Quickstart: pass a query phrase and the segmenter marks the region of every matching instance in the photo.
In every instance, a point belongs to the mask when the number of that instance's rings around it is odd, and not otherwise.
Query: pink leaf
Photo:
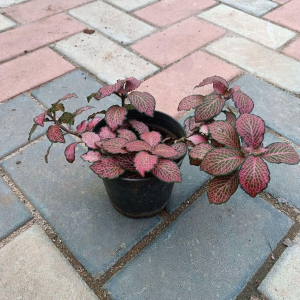
[[[204,122],[197,122],[195,121],[195,117],[193,117],[195,116],[191,117],[189,127],[190,125],[190,130],[194,130],[201,126],[203,123]]]
[[[152,151],[152,154],[158,155],[158,156],[166,158],[171,158],[177,155],[178,155],[178,153],[175,149],[170,146],[163,144],[157,144]]]
[[[125,107],[121,107],[117,105],[112,105],[107,111],[105,118],[107,125],[113,130],[111,131],[115,131],[118,126],[122,124],[124,120],[127,113],[127,109]]]
[[[147,151],[151,151],[151,146],[147,143],[143,141],[137,140],[136,141],[128,142],[127,141],[126,148],[127,150],[131,152]]]
[[[47,111],[44,111],[43,113],[34,118],[34,122],[39,125],[43,127],[44,127],[44,119],[47,114]]]
[[[138,80],[132,77],[124,80],[126,82],[123,85],[124,88],[121,88],[119,91],[119,93],[124,94],[126,94],[134,90],[140,86],[141,82]]]
[[[209,133],[208,125],[206,124],[204,124],[200,126],[199,132],[205,135],[206,137]]]
[[[239,149],[240,147],[239,138],[233,126],[223,121],[216,121],[208,126],[211,137],[219,143],[229,147]]]
[[[131,131],[126,129],[121,129],[117,130],[118,133],[120,138],[123,138],[129,141],[133,141],[137,140],[137,138],[135,134]]]
[[[176,160],[180,158],[186,154],[187,148],[186,144],[182,142],[178,142],[180,143],[173,144],[171,147],[177,151],[179,153],[173,157],[171,157],[172,160]]]
[[[154,147],[159,144],[161,140],[161,134],[155,131],[150,131],[152,132],[148,132],[141,134],[140,138],[150,145],[152,147]]]
[[[128,95],[128,98],[130,102],[137,110],[150,116],[153,117],[154,112],[156,103],[154,97],[150,94],[146,92],[142,92],[134,91]]]
[[[75,142],[67,146],[64,153],[66,158],[69,163],[73,163],[75,159],[75,151],[76,145],[79,143]]]
[[[145,172],[149,172],[150,171],[154,168],[158,161],[158,157],[156,155],[152,155],[144,151],[140,152],[135,156],[134,163],[135,166],[137,171],[139,172],[142,177],[145,177]]]
[[[91,106],[85,106],[87,107],[83,107],[78,109],[73,113],[73,117],[74,117],[82,113],[83,112],[92,108],[95,108]]]
[[[267,151],[260,156],[269,162],[274,163],[284,163],[292,165],[294,164],[298,164],[299,162],[299,156],[297,152],[295,151],[293,147],[286,143],[280,142],[276,142],[278,143],[273,143],[269,145],[266,147]]]
[[[105,126],[100,129],[99,135],[102,141],[103,140],[114,138],[116,137],[116,133],[111,130],[108,126]]]
[[[95,162],[101,160],[103,158],[103,154],[102,154],[98,151],[90,151],[86,152],[87,153],[81,155],[81,158],[86,161],[91,162]]]
[[[207,140],[202,135],[198,134],[195,134],[191,136],[186,139],[191,142],[192,142],[193,145],[198,145],[198,144],[207,142]]]
[[[210,182],[208,190],[208,196],[210,203],[214,203],[219,204],[223,203],[229,200],[230,197],[234,194],[237,189],[239,182],[238,176],[238,172],[236,171],[228,175],[220,176],[216,177]]]
[[[193,135],[194,132],[190,129],[190,121],[192,117],[187,117],[189,118],[185,119],[184,124],[185,131],[186,133],[186,137],[188,137],[192,135]]]
[[[87,127],[87,131],[91,131],[102,119],[101,117],[96,117],[98,118],[93,118],[89,123]]]
[[[123,149],[126,143],[128,143],[128,140],[121,138],[112,138],[114,139],[110,139],[102,143],[102,145],[103,149],[109,153],[114,154],[122,154],[127,153],[127,151]]]
[[[226,122],[232,125],[233,126],[235,126],[236,122],[236,117],[234,113],[230,111],[222,111],[225,113],[226,117]]]
[[[86,145],[88,147],[93,149],[97,149],[97,145],[96,147],[95,143],[96,142],[100,141],[100,137],[96,133],[90,132],[84,132],[82,135],[82,140]]]
[[[237,119],[236,123],[236,127],[239,134],[244,140],[248,146],[252,146],[254,149],[258,147],[261,143],[263,139],[265,130],[264,121],[259,117],[254,115],[248,114],[243,114]]]
[[[203,160],[201,165],[201,169],[209,174],[214,175],[227,175],[235,170],[243,163],[245,159],[243,153],[235,149],[219,148],[210,151],[206,154]]]
[[[176,110],[180,111],[184,110],[187,111],[196,107],[201,103],[204,98],[204,96],[200,95],[190,95],[192,96],[188,96],[181,100],[178,106],[178,109]]]
[[[196,122],[200,122],[212,119],[212,118],[220,113],[223,108],[226,101],[226,100],[221,98],[220,95],[216,94],[211,94],[213,95],[206,96],[199,106],[195,109],[195,118]]]
[[[219,76],[211,76],[213,77],[209,77],[205,79],[196,86],[195,88],[197,87],[201,87],[215,82],[216,81],[220,82],[221,83],[227,88],[229,87],[227,86],[229,86],[227,81],[223,78]]]
[[[180,170],[177,164],[167,159],[159,159],[158,163],[155,167],[151,172],[151,173],[159,179],[165,182],[180,182],[182,181],[181,177]]]
[[[64,97],[59,100],[62,101],[72,98],[78,98],[76,94],[72,93],[73,94],[70,93],[64,96]]]
[[[117,161],[113,158],[105,158],[100,161],[95,162],[90,168],[101,178],[105,178],[112,179],[116,178],[123,174],[125,171],[124,169],[120,167]]]
[[[255,196],[266,188],[269,181],[270,180],[268,168],[266,164],[261,158],[251,155],[247,157],[240,170],[239,175],[240,182],[242,187],[251,197],[255,197]]]
[[[147,125],[142,122],[135,120],[129,120],[129,122],[134,129],[140,134],[143,134],[145,132],[149,132],[149,129]]]
[[[200,143],[189,151],[189,154],[190,158],[199,160],[203,160],[203,159],[207,153],[213,149],[215,148],[211,145],[207,143]]]
[[[213,87],[215,92],[220,95],[224,95],[226,94],[228,85],[227,86],[222,83],[223,82],[218,81],[214,81],[213,83]]]
[[[118,164],[124,169],[131,172],[136,172],[136,167],[135,169],[134,162],[135,154],[131,154],[127,153],[128,154],[118,154],[113,157],[118,161]]]
[[[224,98],[227,100],[231,98],[233,94],[234,90],[235,89],[231,88],[224,93],[226,94],[223,94]]]
[[[49,127],[47,131],[47,136],[50,141],[54,143],[58,143],[57,142],[61,143],[65,143],[65,140],[62,132],[59,126],[60,125],[55,124],[50,126]]]
[[[251,98],[242,92],[240,91],[233,93],[233,98],[232,98],[234,102],[236,107],[238,108],[241,115],[244,114],[248,114],[253,110],[254,104]]]
[[[87,127],[89,123],[87,122],[89,121],[82,121],[76,128],[76,132],[78,133],[82,133],[87,130]]]
[[[110,95],[114,93],[114,92],[118,92],[122,87],[125,82],[125,80],[118,80],[116,84],[112,85],[105,86],[100,89],[99,92],[101,96],[100,95],[100,99]]]

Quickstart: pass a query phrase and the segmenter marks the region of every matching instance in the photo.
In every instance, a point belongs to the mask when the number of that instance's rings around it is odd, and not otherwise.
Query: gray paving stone
[[[44,86],[33,91],[32,95],[47,107],[50,107],[52,103],[56,102],[56,101],[64,96],[69,93],[74,93],[79,97],[69,99],[62,102],[64,105],[67,111],[73,112],[80,107],[83,107],[89,105],[94,106],[95,108],[82,113],[77,117],[75,121],[75,125],[78,125],[81,121],[86,119],[91,114],[95,112],[108,109],[108,107],[112,105],[121,103],[119,97],[112,95],[100,101],[93,99],[88,103],[86,97],[92,93],[97,91],[103,86],[94,80],[89,76],[80,70],[75,70],[77,71],[72,72],[49,83]]]
[[[82,33],[77,34],[67,39],[57,42],[53,47],[68,57],[94,74],[103,81],[109,84],[114,84],[119,79],[123,79],[129,77],[134,77],[140,80],[159,70],[160,69],[124,48],[95,32],[94,34],[90,35]]]
[[[256,16],[260,16],[266,13],[270,10],[278,6],[279,5],[271,1],[265,0],[238,0],[240,1],[232,0],[220,0],[220,2],[227,4],[245,12],[252,14]]]
[[[113,4],[126,11],[131,11],[156,2],[158,1],[156,0],[121,0],[123,1],[115,0],[105,0],[108,2]]]
[[[28,211],[21,203],[15,195],[4,182],[0,177],[0,240],[6,237],[15,230],[23,225],[32,218],[31,214]]]
[[[242,91],[243,91],[253,99],[254,103],[254,108],[252,113],[257,115],[264,119],[268,127],[297,143],[300,145],[300,99],[289,94],[259,79],[247,74],[243,76],[232,84],[240,86]],[[231,100],[229,104],[234,105]]]
[[[17,24],[6,17],[1,14],[0,15],[0,32],[7,29],[14,27]],[[0,6],[1,8],[1,4]]]
[[[188,299],[192,300],[207,299],[221,299],[226,300],[235,299],[248,281],[261,265],[270,253],[270,245],[273,249],[287,232],[294,222],[258,197],[252,199],[240,189],[232,199],[222,205],[210,205],[207,196],[203,195],[151,244],[109,281],[105,287],[110,292],[113,299],[131,300],[140,299],[159,299],[163,300],[176,299]]]
[[[119,42],[122,44],[126,45],[154,32],[155,28],[135,18],[130,15],[119,10],[115,8],[110,5],[100,1],[94,2],[69,11],[70,14],[88,25],[100,31],[106,35]]]
[[[58,299],[65,300],[77,300],[86,299],[84,300],[99,299],[82,280],[65,258],[51,242],[43,231],[36,225],[35,225],[24,232],[2,248],[0,251],[0,283],[1,299],[16,299],[33,300],[37,299],[50,300],[54,300]]]
[[[258,289],[271,300],[300,300],[300,286],[299,282],[300,274],[300,244],[291,247],[287,248],[281,256],[267,276],[258,288]]]
[[[157,225],[162,220],[158,217],[146,219],[129,219],[115,211],[110,203],[101,179],[90,170],[87,164],[79,156],[86,151],[78,146],[77,158],[73,164],[66,162],[63,152],[67,145],[55,144],[51,149],[48,166],[44,161],[44,155],[50,142],[44,140],[3,162],[2,166],[42,215],[51,225],[76,257],[93,276],[99,276],[123,255],[145,235]],[[22,164],[16,165],[16,160],[22,160]]]
[[[43,111],[40,107],[25,95],[22,95],[0,105],[0,134],[1,138],[0,149],[0,158],[6,155],[22,146],[26,145],[28,142],[28,135],[33,124],[34,124],[33,119],[37,115],[42,113]],[[45,129],[39,126],[36,130],[32,136],[32,140],[42,135],[45,131]]]
[[[28,0],[0,0],[0,8],[3,7],[7,7],[13,4],[16,4],[21,3],[26,1]]]

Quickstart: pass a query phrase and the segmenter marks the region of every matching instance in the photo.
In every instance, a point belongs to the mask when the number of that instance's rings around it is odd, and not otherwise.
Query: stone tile
[[[0,0],[0,8],[3,7],[7,7],[11,5],[20,3],[28,0]]]
[[[260,16],[266,13],[279,5],[271,1],[265,0],[238,0],[240,1],[232,0],[220,0],[220,2],[227,4],[245,12],[256,16]]]
[[[80,31],[86,27],[65,14],[60,14],[49,18],[45,19],[5,32],[0,35],[0,61],[8,59],[35,49],[64,38]]]
[[[290,1],[291,0],[272,0],[272,1],[280,4],[284,4]]]
[[[28,211],[21,203],[15,195],[4,182],[0,177],[0,192],[1,190],[0,199],[0,240],[6,237],[11,233],[23,225],[33,217],[31,215]]]
[[[1,14],[0,15],[0,32],[4,30],[9,29],[15,26],[16,24],[16,23],[7,18]]]
[[[246,74],[232,84],[241,86],[241,90],[251,97],[254,102],[254,108],[252,112],[265,120],[267,126],[282,135],[300,145],[300,121],[299,117],[300,111],[300,99],[289,94],[265,82],[250,75]],[[233,105],[232,101],[227,102]]]
[[[272,49],[277,49],[288,41],[295,37],[295,33],[291,31],[266,21],[260,19],[238,10],[221,4],[199,15],[199,17],[232,31]]]
[[[0,265],[1,263],[0,275],[1,279],[0,284],[1,295],[2,299],[43,299],[48,300],[53,299],[84,299],[88,300],[93,299],[98,299],[94,293],[90,289],[83,281],[64,257],[51,242],[43,231],[36,224],[34,226],[22,233],[0,250]]]
[[[74,255],[93,276],[99,276],[122,256],[160,222],[160,217],[145,219],[132,219],[125,217],[117,212],[110,203],[102,181],[89,169],[88,164],[81,160],[80,155],[86,151],[78,146],[75,163],[71,164],[67,163],[63,154],[66,144],[55,144],[51,149],[48,166],[44,161],[44,155],[50,143],[45,140],[36,144],[2,163],[4,169],[35,206],[41,214],[51,225]],[[22,160],[22,164],[16,165],[16,160]]]
[[[90,26],[100,31],[115,40],[125,45],[133,42],[155,31],[155,28],[135,18],[130,15],[119,10],[115,8],[110,5],[100,1],[97,1],[90,4],[74,9],[69,12],[71,15],[85,23]]]
[[[281,256],[267,276],[258,288],[258,289],[271,300],[296,300],[300,299],[300,287],[299,283],[300,273],[300,244],[287,248]]]
[[[129,51],[118,45],[96,32],[91,35],[81,33],[73,36],[65,40],[60,41],[54,45],[54,48],[62,53],[94,74],[103,81],[109,84],[114,84],[119,79],[130,77],[134,77],[140,80],[150,75],[158,70],[158,68]]]
[[[287,3],[273,11],[265,15],[264,18],[275,22],[279,24],[300,32],[300,17],[299,19],[300,4],[298,0],[291,0],[291,1]]]
[[[251,198],[240,189],[230,201],[222,205],[210,205],[205,194],[188,209],[169,227],[160,234],[158,238],[147,247],[132,261],[113,277],[105,286],[111,293],[112,299],[160,299],[164,300],[175,299],[216,299],[225,300],[234,299],[261,265],[270,253],[270,244],[273,249],[285,235],[293,223],[290,219],[259,198]]]
[[[193,17],[170,27],[149,37],[146,38],[132,46],[132,49],[136,51],[149,60],[161,66],[168,65],[184,56],[222,36],[225,32],[224,30],[211,24]]]
[[[200,0],[196,1],[192,0],[187,0],[183,1],[179,0],[164,0],[137,11],[134,14],[143,19],[151,23],[160,27],[163,27],[179,21],[198,12],[202,10],[210,7],[216,4],[216,1],[212,0]]]
[[[124,10],[129,12],[147,5],[148,5],[158,1],[156,0],[121,0],[123,1],[115,0],[105,0],[110,3]]]
[[[35,21],[61,12],[92,1],[93,0],[71,0],[67,1],[55,0],[32,0],[25,3],[17,5],[4,9],[5,12],[19,22],[23,24]]]
[[[1,138],[0,149],[0,157],[7,155],[13,151],[17,150],[18,148],[27,144],[28,142],[28,135],[33,124],[33,118],[44,111],[30,99],[24,95],[20,96],[0,105],[0,134]],[[39,126],[33,134],[31,140],[35,139],[45,133],[45,129]]]
[[[205,78],[217,74],[229,80],[240,74],[240,70],[224,62],[201,51],[198,51],[178,62],[162,72],[143,82],[139,88],[139,90],[151,93],[156,98],[156,109],[171,115],[176,118],[181,117],[183,113],[177,111],[178,104],[185,96],[196,94],[201,94],[205,95],[212,92],[212,87],[208,86],[194,90],[194,87],[200,83]]]
[[[0,89],[0,102],[13,97],[23,92],[66,73],[76,68],[75,67],[48,48],[44,48],[16,59],[0,65],[0,80],[1,84]]]
[[[278,86],[296,93],[300,93],[300,87],[297,80],[300,69],[300,62],[273,51],[246,39],[238,37],[225,37],[218,41],[213,43],[206,48],[207,51],[220,57],[244,69],[249,72],[266,80]]]
[[[295,59],[300,60],[300,37],[293,42],[282,50],[283,53]]]

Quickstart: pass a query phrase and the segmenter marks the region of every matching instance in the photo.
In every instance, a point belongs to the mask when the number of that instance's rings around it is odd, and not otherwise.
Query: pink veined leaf
[[[230,111],[223,111],[226,116],[226,122],[232,125],[233,126],[235,126],[236,122],[236,118],[237,119],[234,113]]]
[[[43,113],[34,118],[34,122],[40,126],[44,127],[44,118],[46,117],[47,113],[47,111],[44,111]]]
[[[242,187],[245,191],[247,193],[252,197],[254,197],[265,189],[270,179],[268,167],[261,157],[250,155],[246,159],[241,168],[239,172],[239,177],[240,183]]]
[[[230,99],[232,96],[234,91],[233,88],[230,88],[230,89],[226,91],[224,95],[223,95],[226,100]]]
[[[99,150],[103,153],[105,153],[107,152],[103,149],[102,144],[105,142],[103,141],[99,140],[101,141],[96,141],[95,144],[96,149],[95,147],[95,149]]]
[[[135,154],[131,154],[127,153],[128,154],[118,154],[113,157],[118,161],[118,163],[121,167],[127,171],[134,172],[136,172],[136,167],[135,169],[134,162]]]
[[[125,82],[125,80],[118,80],[115,84],[102,87],[99,91],[100,95],[100,99],[110,95],[114,93],[114,92],[118,92],[122,87]]]
[[[178,106],[178,109],[176,110],[181,111],[183,110],[188,111],[196,107],[201,103],[204,98],[204,96],[200,95],[191,95],[186,97],[181,100]]]
[[[190,121],[192,117],[189,117],[185,119],[184,124],[185,131],[186,135],[186,137],[188,137],[194,134],[195,133],[191,130],[190,129]]]
[[[210,84],[215,82],[213,81],[217,81],[221,83],[227,88],[229,87],[227,86],[229,86],[227,81],[223,78],[219,76],[211,76],[213,77],[209,77],[205,79],[196,86],[195,89],[196,87],[200,87]]]
[[[111,130],[108,126],[105,126],[100,129],[99,135],[102,141],[103,140],[114,138],[116,137],[116,133]]]
[[[197,122],[195,121],[195,117],[193,117],[195,116],[191,117],[189,127],[190,125],[190,130],[194,130],[201,126],[203,123],[204,122]]]
[[[300,163],[299,162],[299,156],[298,154],[292,146],[286,143],[280,142],[276,142],[278,143],[273,143],[269,145],[266,147],[267,151],[260,156],[269,162],[274,163],[283,163],[292,165]]]
[[[97,149],[97,145],[96,147],[95,143],[96,142],[100,141],[100,137],[96,133],[90,132],[85,132],[83,133],[82,134],[82,140],[86,145],[88,147],[93,149]]]
[[[83,112],[88,110],[94,108],[93,106],[85,106],[87,107],[83,107],[78,109],[73,113],[73,117],[74,117],[82,113]]]
[[[48,139],[52,142],[55,143],[59,142],[60,143],[65,143],[65,140],[62,132],[59,126],[60,125],[55,124],[48,127],[47,134]]]
[[[134,164],[136,168],[136,169],[142,177],[145,177],[145,172],[149,172],[150,171],[154,168],[158,161],[158,157],[156,155],[152,155],[144,151],[140,151],[142,152],[137,153],[134,159]]]
[[[188,142],[189,140],[193,145],[197,145],[201,143],[207,143],[207,140],[202,135],[198,134],[194,134],[187,138]]]
[[[175,149],[170,146],[163,144],[157,144],[152,151],[152,154],[154,154],[164,158],[171,158],[177,155],[178,155],[178,153]]]
[[[239,171],[234,171],[233,173],[226,175],[222,176],[218,176],[216,177],[210,182],[207,194],[210,202],[211,203],[219,204],[224,203],[229,200],[230,197],[234,194],[237,189],[239,183],[238,172]]]
[[[126,86],[124,87],[126,88],[121,88],[119,91],[119,93],[124,94],[126,94],[136,89],[140,86],[141,82],[135,78],[131,77],[124,80],[125,82],[122,87]]]
[[[85,120],[86,121],[82,121],[76,128],[76,132],[78,133],[82,133],[87,130],[87,125],[88,127],[89,122]]]
[[[95,117],[97,118],[93,118],[89,123],[87,127],[87,131],[91,131],[102,119],[101,117]]]
[[[196,122],[201,122],[212,119],[212,118],[220,113],[223,108],[226,101],[226,100],[221,98],[220,95],[216,94],[211,94],[213,95],[206,96],[199,106],[195,109],[195,118]]]
[[[215,148],[211,145],[207,143],[200,143],[189,151],[189,157],[193,159],[202,160],[204,160],[203,159],[207,153],[213,149]]]
[[[140,134],[142,134],[146,132],[149,132],[149,129],[147,125],[142,122],[135,120],[129,120],[129,122],[134,129]]]
[[[103,149],[109,153],[114,154],[124,154],[128,152],[124,149],[126,143],[129,141],[123,138],[112,138],[114,139],[110,139],[102,143],[102,145]]]
[[[209,133],[208,124],[204,124],[200,126],[199,133],[201,133],[205,135],[206,137]]]
[[[240,91],[235,91],[233,94],[232,100],[234,101],[236,107],[238,108],[241,115],[244,114],[248,114],[253,110],[254,104],[251,98],[242,92]]]
[[[261,143],[263,140],[265,128],[264,122],[260,117],[250,114],[243,114],[237,119],[236,124],[236,128],[239,134],[244,140],[248,146],[252,146],[254,149],[258,148]]]
[[[211,144],[216,148],[222,148],[225,146],[222,144],[217,142],[216,140],[212,139],[211,140]]]
[[[240,86],[233,86],[232,89],[236,92],[240,90]]]
[[[225,85],[221,82],[216,80],[216,81],[213,82],[213,88],[216,93],[220,95],[224,95],[226,94],[228,85],[227,86]]]
[[[64,153],[66,158],[69,163],[73,163],[75,159],[75,150],[76,146],[78,143],[79,142],[74,142],[67,146]]]
[[[70,93],[64,96],[64,97],[59,100],[59,101],[63,101],[71,98],[78,98],[78,96],[74,93]]]
[[[177,151],[178,153],[178,154],[170,158],[173,160],[176,160],[184,156],[187,150],[187,145],[185,143],[181,142],[175,144],[174,143],[171,147]]]
[[[209,151],[206,155],[203,160],[201,165],[201,169],[209,174],[214,175],[225,175],[229,174],[235,170],[243,163],[245,159],[243,153],[235,149],[220,148]]]
[[[100,161],[95,162],[94,164],[89,167],[101,178],[105,178],[112,179],[117,178],[125,172],[125,170],[119,166],[118,161],[113,158],[105,158]]]
[[[239,149],[240,145],[239,138],[233,126],[226,122],[222,121],[217,121],[213,123],[208,125],[210,136],[219,143],[224,145],[230,148],[234,148]]]
[[[112,105],[107,111],[105,118],[107,125],[113,130],[111,131],[115,131],[120,124],[121,126],[127,114],[127,110],[125,107],[121,107],[117,105]]]
[[[119,129],[128,129],[132,126],[131,125],[128,120],[125,120],[121,126],[120,125]]]
[[[147,132],[140,135],[140,138],[150,145],[151,147],[155,147],[157,145],[161,142],[161,138],[162,138],[160,133],[155,131],[150,131],[152,132]]]
[[[156,102],[153,96],[150,94],[146,92],[133,91],[133,92],[128,95],[128,98],[130,102],[137,110],[150,116],[153,117],[154,112],[155,108]]]
[[[148,151],[150,152],[151,150],[151,146],[147,143],[143,141],[139,140],[135,140],[137,141],[127,142],[126,147],[127,150],[131,152]]]
[[[176,163],[167,159],[159,159],[157,164],[151,172],[152,174],[162,181],[167,182],[180,182],[182,181],[179,167]]]
[[[103,154],[102,154],[98,151],[90,151],[86,152],[87,153],[81,155],[81,158],[86,161],[89,162],[94,162],[99,161],[104,157]]]
[[[137,140],[137,138],[135,134],[130,130],[124,129],[118,129],[117,131],[118,133],[120,138],[123,138],[129,141],[133,141]]]
[[[189,161],[190,165],[199,166],[200,166],[202,161],[197,159],[191,158],[189,155]]]

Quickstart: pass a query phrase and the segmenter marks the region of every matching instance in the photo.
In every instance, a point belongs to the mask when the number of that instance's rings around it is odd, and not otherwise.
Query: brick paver
[[[86,3],[93,1],[91,0],[70,0],[66,1],[56,0],[32,0],[27,2],[4,9],[7,14],[22,24],[32,22],[43,18],[49,16],[53,15],[66,10],[77,6]]]
[[[4,30],[9,29],[15,26],[16,24],[16,23],[1,14],[0,15],[0,32]]]
[[[237,33],[243,36],[275,50],[296,36],[296,33],[289,30],[260,19],[238,10],[232,8],[225,5],[220,5],[200,14],[199,17]]]
[[[62,299],[72,299],[77,300],[81,299],[92,300],[99,299],[82,280],[72,267],[39,227],[35,225],[21,234],[0,250],[0,287],[2,299],[43,299],[47,300]]]
[[[76,33],[87,27],[78,22],[71,17],[65,14],[60,14],[18,28],[5,32],[0,35],[0,61],[5,60],[46,45]]]
[[[300,37],[293,42],[282,50],[283,53],[295,59],[300,60],[300,50],[299,52],[300,46]]]
[[[90,26],[100,31],[115,40],[125,45],[133,42],[155,31],[155,28],[103,2],[98,1],[72,10],[71,9],[70,14]]]
[[[246,39],[238,37],[225,37],[205,48],[207,51],[233,63],[246,70],[278,86],[296,93],[300,93],[300,87],[297,80],[300,69],[300,62],[297,61],[291,58],[264,47]]]
[[[1,65],[0,66],[0,80],[1,84],[0,89],[0,102],[15,96],[25,91],[30,89],[70,71],[74,69],[74,66],[49,49],[45,48],[46,49],[41,49]]]
[[[156,0],[121,0],[123,1],[115,0],[105,0],[110,3],[111,3],[128,12],[142,7],[153,3],[158,1]]]
[[[187,55],[195,50],[216,39],[226,33],[226,31],[206,22],[193,17],[182,22],[178,23],[139,42],[130,47],[146,58],[161,66],[165,66]]]
[[[179,21],[200,11],[216,4],[215,0],[200,0],[196,1],[192,0],[188,0],[184,1],[180,0],[164,0],[137,11],[134,14],[147,21],[153,24],[161,27],[166,26]]]

